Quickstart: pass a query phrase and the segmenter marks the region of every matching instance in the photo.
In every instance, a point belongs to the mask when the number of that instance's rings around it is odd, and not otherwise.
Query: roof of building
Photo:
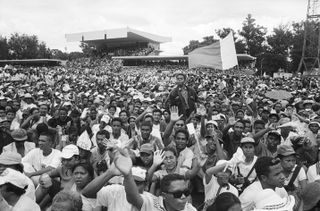
[[[172,41],[171,37],[162,36],[149,33],[137,30],[127,27],[128,28],[111,29],[96,31],[85,32],[66,34],[65,37],[68,42],[76,42],[78,41],[96,45],[106,44],[109,46],[119,46],[132,43],[141,42],[148,42],[163,43]]]

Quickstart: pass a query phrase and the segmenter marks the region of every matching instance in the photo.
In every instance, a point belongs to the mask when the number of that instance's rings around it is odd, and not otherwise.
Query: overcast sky
[[[135,29],[166,36],[172,37],[172,42],[161,45],[161,49],[164,51],[163,55],[173,55],[182,54],[182,48],[189,43],[190,40],[202,40],[202,37],[207,36],[214,35],[214,30],[224,27],[230,27],[237,30],[241,28],[244,20],[248,13],[252,14],[258,24],[268,28],[270,34],[273,28],[280,24],[284,24],[305,19],[306,15],[307,0],[187,0],[78,0],[0,0],[0,35],[8,36],[12,33],[16,32],[37,35],[40,40],[45,42],[52,49],[57,48],[64,51],[66,46],[68,51],[80,50],[79,43],[67,43],[64,35],[70,33],[126,27],[130,27]]]

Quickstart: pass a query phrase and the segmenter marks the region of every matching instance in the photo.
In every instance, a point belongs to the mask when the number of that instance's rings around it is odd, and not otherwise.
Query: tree
[[[37,58],[38,54],[38,49],[39,45],[37,36],[34,35],[30,36],[23,34],[21,35],[17,33],[13,34],[12,34],[8,42],[9,50],[11,59],[32,59]]]
[[[244,42],[248,53],[253,56],[256,56],[264,52],[265,48],[263,44],[265,40],[265,36],[267,32],[266,28],[258,25],[254,22],[257,21],[253,18],[252,18],[251,14],[248,14],[248,15],[243,23],[243,26],[241,31],[239,31],[239,34],[244,38]]]
[[[189,43],[189,45],[184,47],[183,49],[184,55],[186,55],[190,52],[199,47],[200,47],[200,42],[197,40],[191,40]]]
[[[270,52],[275,53],[273,54],[278,54],[286,56],[289,56],[289,52],[292,47],[292,43],[293,35],[291,30],[290,32],[290,29],[288,25],[279,25],[278,27],[273,29],[273,33],[274,34],[267,36],[267,41],[270,47],[271,47]]]
[[[82,42],[81,41],[80,48],[81,48],[84,55],[88,57],[91,57],[95,56],[96,52],[95,48],[86,43]]]
[[[46,44],[43,42],[41,42],[38,46],[38,53],[37,58],[41,59],[44,58],[51,58],[52,56],[51,52],[49,48],[47,48]]]
[[[304,22],[302,21],[300,22],[294,22],[292,25],[293,28],[292,47],[290,54],[291,60],[291,71],[293,72],[297,71],[299,63],[301,59],[302,55],[303,42],[304,36]]]
[[[7,40],[5,37],[0,36],[0,59],[8,59],[9,51]]]

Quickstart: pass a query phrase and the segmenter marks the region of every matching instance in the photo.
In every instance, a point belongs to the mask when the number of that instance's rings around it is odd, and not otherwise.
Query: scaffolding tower
[[[306,20],[304,24],[304,38],[303,42],[302,55],[298,68],[298,72],[308,71],[312,71],[317,69],[315,68],[320,68],[320,59],[319,61],[320,53],[320,24],[319,20],[320,16],[320,0],[308,0],[308,2]]]

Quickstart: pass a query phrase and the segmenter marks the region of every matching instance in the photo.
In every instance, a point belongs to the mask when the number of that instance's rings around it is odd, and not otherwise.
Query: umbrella
[[[271,99],[281,100],[284,99],[288,99],[292,97],[292,94],[291,93],[284,90],[271,90],[273,91],[269,91],[265,93],[265,96]]]

